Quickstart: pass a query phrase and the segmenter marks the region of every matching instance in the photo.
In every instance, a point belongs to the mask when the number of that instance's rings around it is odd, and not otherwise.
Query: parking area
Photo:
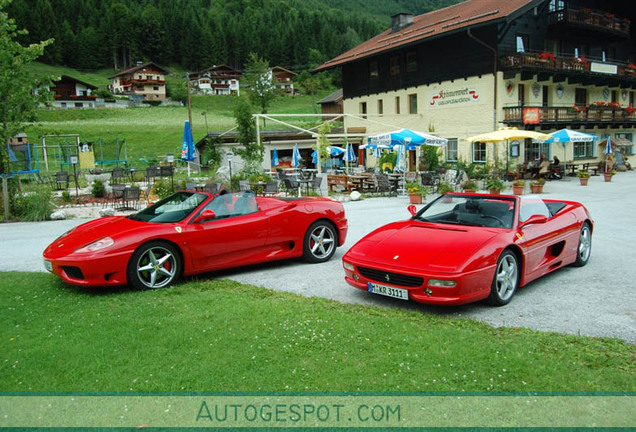
[[[327,263],[312,265],[293,260],[231,270],[203,275],[209,278],[224,278],[271,289],[292,292],[307,296],[326,297],[340,302],[404,308],[422,313],[431,313],[455,317],[470,317],[496,326],[523,327],[539,330],[580,335],[615,337],[636,344],[636,274],[633,248],[636,243],[636,202],[633,198],[636,185],[636,171],[617,173],[612,182],[605,183],[602,176],[592,177],[586,187],[580,186],[576,177],[546,183],[542,197],[580,201],[588,207],[595,221],[591,259],[587,266],[580,268],[563,268],[520,289],[511,303],[504,307],[495,308],[481,303],[451,308],[436,307],[377,296],[352,288],[344,282],[341,258],[345,251],[369,231],[391,221],[409,218],[407,197],[375,198],[344,202],[349,222],[349,234],[346,244],[336,252],[335,258]],[[3,271],[44,271],[41,256],[43,250],[51,241],[70,228],[84,221],[80,219],[62,221],[0,224],[0,236],[2,243],[0,250],[0,263]]]

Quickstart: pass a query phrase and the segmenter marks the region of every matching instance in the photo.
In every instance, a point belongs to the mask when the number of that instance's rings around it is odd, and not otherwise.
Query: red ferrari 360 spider
[[[64,234],[47,247],[43,254],[45,267],[68,283],[85,286],[131,285],[140,289],[168,287],[180,277],[227,268],[302,256],[307,261],[317,263],[329,260],[337,248],[345,242],[348,227],[343,206],[338,202],[320,197],[286,198],[256,197],[250,193],[216,195],[183,191],[174,194],[135,214],[125,217],[108,217],[89,221]]]
[[[343,257],[346,281],[352,286],[373,293],[401,299],[440,305],[457,305],[488,299],[491,304],[502,305],[509,303],[518,287],[552,271],[567,265],[584,266],[590,257],[593,222],[586,208],[581,203],[514,196],[471,194],[446,194],[435,200],[416,213],[415,206],[410,206],[411,219],[386,225],[370,233],[354,245]]]

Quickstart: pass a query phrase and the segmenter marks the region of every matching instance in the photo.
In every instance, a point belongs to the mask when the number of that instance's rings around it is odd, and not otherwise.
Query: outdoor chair
[[[239,190],[242,192],[246,192],[251,191],[251,187],[249,181],[250,180],[239,180]]]
[[[384,193],[388,193],[389,197],[393,196],[397,197],[397,181],[392,181],[385,175],[379,175],[377,180],[378,182],[378,191]]]
[[[127,182],[127,176],[125,171],[123,168],[117,167],[119,168],[114,168],[111,173],[111,184],[122,184]]]
[[[111,188],[111,192],[107,194],[106,198],[103,204],[103,208],[111,207],[115,208],[118,204],[122,202],[123,192],[125,188],[125,184],[114,184],[110,186]]]
[[[69,175],[67,172],[62,171],[55,174],[55,186],[56,190],[68,189],[70,180]],[[64,187],[61,186],[64,185]]]
[[[185,185],[185,190],[191,191],[195,191],[196,189],[196,183],[194,182],[186,182]]]
[[[285,177],[283,180],[285,187],[286,191],[286,195],[293,194],[297,194],[297,196],[301,196],[300,186],[300,182],[297,180],[293,178],[289,177]]]
[[[267,196],[270,195],[275,195],[279,193],[279,181],[275,180],[271,180],[273,181],[267,181],[264,188],[263,193],[263,195]]]
[[[318,193],[319,196],[320,194],[320,188],[322,183],[323,177],[321,176],[317,176],[312,179],[310,183],[308,183],[308,188],[311,193]]]
[[[121,210],[136,210],[138,209],[141,192],[139,187],[134,186],[134,187],[125,188],[123,191],[122,202]]]

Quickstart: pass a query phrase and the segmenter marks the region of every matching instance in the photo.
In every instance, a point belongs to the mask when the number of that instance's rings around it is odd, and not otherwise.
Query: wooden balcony
[[[543,129],[579,127],[592,128],[596,126],[601,128],[608,127],[636,127],[636,108],[618,108],[610,106],[592,106],[586,107],[522,107],[518,106],[512,107],[504,107],[504,123],[508,126],[524,127],[528,125],[535,125]],[[530,109],[534,113],[533,117],[526,115]],[[538,120],[536,116],[537,110],[539,114]]]
[[[554,82],[564,81],[566,78],[571,82],[593,85],[623,86],[630,87],[636,84],[636,65],[618,62],[604,62],[583,58],[556,56],[548,52],[538,53],[516,53],[504,55],[500,59],[500,68],[504,73],[504,78],[510,78],[516,73],[532,75],[538,74],[540,82],[552,77]]]
[[[607,12],[589,9],[565,9],[560,11],[552,12],[548,17],[548,24],[553,28],[559,28],[561,27],[565,30],[572,28],[588,31],[596,31],[602,33],[611,34],[629,39],[631,23],[629,19]]]

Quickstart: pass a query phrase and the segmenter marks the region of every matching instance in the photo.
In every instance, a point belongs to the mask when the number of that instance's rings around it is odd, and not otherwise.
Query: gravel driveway
[[[404,308],[421,312],[457,317],[471,317],[495,326],[524,327],[538,330],[589,336],[602,336],[618,338],[636,344],[636,274],[633,248],[636,244],[636,231],[634,227],[636,208],[633,189],[636,185],[636,172],[617,173],[612,182],[606,184],[601,176],[591,177],[588,187],[581,187],[576,178],[547,182],[542,197],[580,201],[588,207],[595,221],[592,254],[589,264],[582,268],[563,268],[520,289],[511,303],[503,307],[493,307],[480,303],[458,307],[435,307],[377,296],[355,289],[345,283],[340,259],[346,250],[369,231],[391,221],[408,218],[406,197],[374,198],[345,204],[350,229],[346,244],[336,252],[335,258],[326,263],[310,265],[294,260],[214,273],[206,276],[212,278],[224,278],[271,289],[292,292],[307,296],[326,297],[340,302]],[[71,227],[85,220],[74,220],[53,222],[0,224],[0,236],[3,240],[0,249],[1,269],[5,271],[44,271],[40,255],[48,243]]]

